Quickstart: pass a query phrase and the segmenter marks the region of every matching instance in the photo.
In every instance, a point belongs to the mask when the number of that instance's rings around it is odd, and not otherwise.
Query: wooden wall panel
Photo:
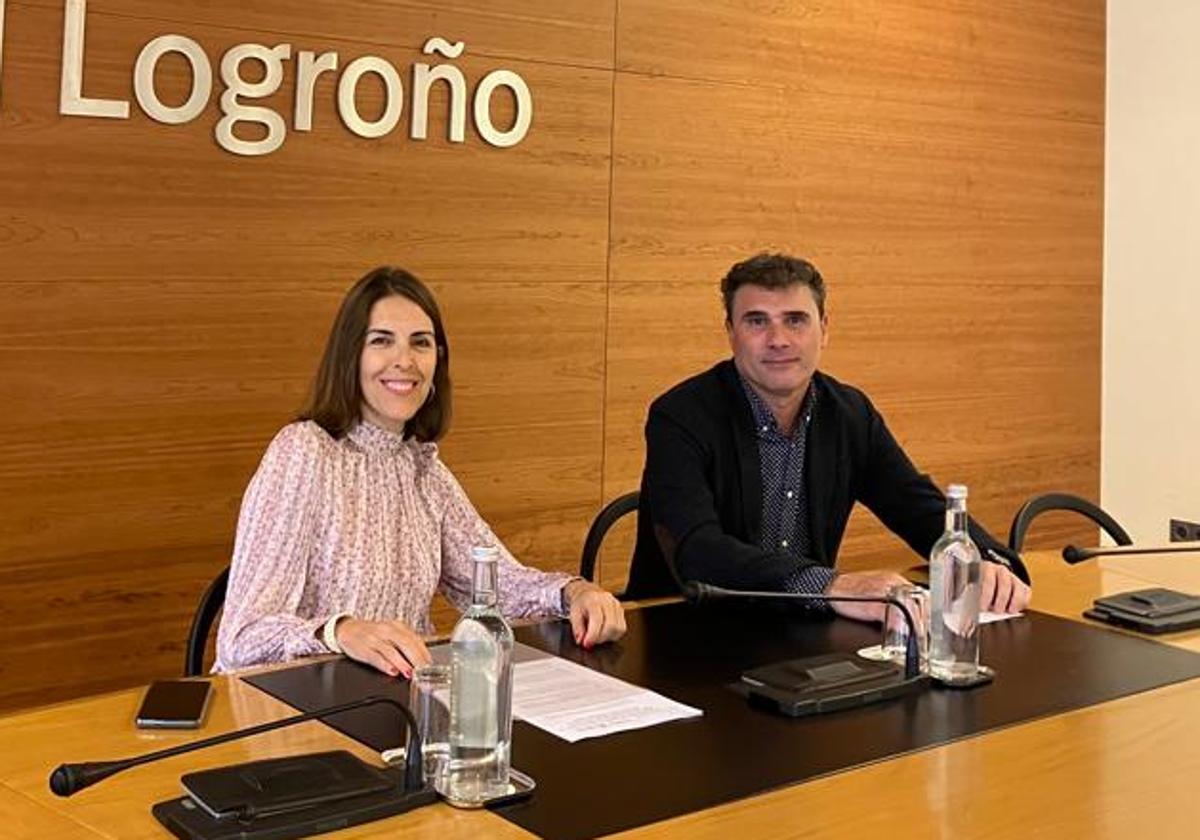
[[[884,100],[945,106],[962,112],[978,109],[1098,123],[1103,121],[1105,21],[1103,3],[1096,0],[1072,0],[1050,4],[1029,0],[783,0],[763,4],[745,0],[648,0],[620,5],[617,57],[618,69],[651,76],[665,76],[829,94],[871,103]]]
[[[369,267],[401,263],[431,283],[441,300],[451,337],[457,420],[443,453],[479,507],[514,550],[545,567],[576,569],[578,543],[599,498],[611,104],[611,68],[612,10],[583,3],[568,24],[558,3],[516,4],[502,14],[480,3],[433,14],[430,7],[320,4],[260,6],[245,16],[236,4],[159,4],[93,1],[89,4],[85,94],[130,98],[132,60],[143,43],[167,31],[198,39],[215,63],[226,48],[243,40],[339,50],[344,58],[382,54],[407,74],[426,35],[466,39],[469,51],[456,62],[472,83],[497,66],[519,71],[535,94],[535,130],[515,149],[497,150],[470,134],[461,146],[444,139],[445,98],[433,97],[429,141],[409,141],[405,122],[388,138],[364,141],[341,126],[333,105],[334,80],[321,79],[312,133],[291,132],[281,150],[262,158],[238,158],[217,147],[211,132],[220,115],[215,95],[203,115],[186,126],[161,126],[137,111],[128,122],[57,116],[61,4],[9,4],[0,133],[0,295],[0,361],[10,414],[0,444],[0,491],[9,501],[0,520],[0,601],[6,614],[33,616],[0,662],[0,704],[10,705],[128,684],[178,671],[189,616],[206,581],[227,562],[241,494],[269,439],[300,407],[341,293]],[[182,63],[163,62],[158,79],[163,99],[181,100],[191,79]],[[291,74],[267,104],[289,114],[294,93]],[[380,108],[380,90],[364,84],[359,106],[369,115]],[[547,31],[559,32],[549,63],[540,47]],[[379,43],[386,23],[405,37]],[[498,97],[497,123],[505,124],[503,97]],[[325,38],[320,22],[337,21]]]
[[[84,94],[132,100],[127,122],[57,115],[63,6],[58,0],[8,0],[0,103],[0,390],[8,410],[0,447],[0,606],[10,638],[0,655],[0,709],[167,677],[179,669],[184,634],[199,591],[228,558],[241,493],[268,440],[301,404],[340,294],[371,265],[398,262],[429,281],[442,301],[453,349],[457,420],[441,450],[479,508],[517,555],[546,568],[575,569],[585,529],[602,502],[638,485],[645,407],[656,393],[727,354],[715,283],[732,262],[767,247],[810,255],[830,278],[833,333],[826,368],[869,390],[912,455],[940,481],[967,479],[974,509],[999,533],[1026,494],[1052,488],[1097,496],[1104,42],[1104,3],[959,0],[785,2],[362,0],[246,4],[92,0],[88,6]],[[498,67],[518,71],[535,94],[534,129],[512,150],[445,140],[445,93],[433,95],[429,140],[407,139],[411,100],[394,134],[374,142],[353,136],[337,117],[333,75],[318,82],[313,132],[293,132],[294,66],[267,105],[285,114],[290,130],[282,149],[264,158],[236,158],[214,143],[221,81],[201,117],[183,127],[153,123],[133,101],[131,67],[145,42],[169,31],[198,40],[215,66],[230,45],[253,42],[340,53],[342,66],[367,53],[393,61],[407,86],[426,37],[465,41],[459,65],[472,85]],[[910,563],[908,552],[859,515],[842,550],[847,566]],[[180,102],[191,82],[183,60],[168,56],[156,79],[163,99]],[[621,578],[632,538],[626,523],[614,533],[601,564],[607,583]],[[1095,538],[1071,519],[1053,518],[1030,535],[1040,545]],[[364,115],[379,112],[380,88],[366,82],[358,95]],[[454,615],[439,601],[434,618],[444,629]]]
[[[621,8],[615,105],[612,254],[606,412],[605,497],[609,498],[638,485],[646,404],[671,384],[727,355],[716,285],[731,263],[760,250],[785,250],[813,258],[830,282],[831,343],[823,368],[871,394],[914,459],[941,484],[960,479],[973,486],[972,510],[1001,537],[1019,503],[1034,493],[1057,487],[1094,498],[1098,495],[1099,361],[1103,156],[1103,4],[1058,5],[953,3],[687,4],[666,0]],[[853,521],[841,557],[849,568],[907,564],[912,553],[861,512]],[[657,38],[645,22],[659,13],[688,21]],[[1092,530],[1069,524],[1052,533],[1087,540]],[[1046,31],[1066,36],[1068,47],[1054,49]],[[714,46],[698,63],[696,43]]]
[[[21,203],[12,210],[9,258],[30,274],[78,273],[84,255],[89,277],[129,278],[129,256],[135,253],[141,266],[136,278],[206,277],[240,283],[250,280],[309,283],[328,275],[340,283],[347,270],[404,255],[410,264],[460,281],[604,282],[611,74],[574,67],[466,56],[456,62],[472,82],[499,66],[518,71],[536,93],[536,129],[515,149],[495,150],[470,134],[465,145],[444,140],[444,99],[431,97],[430,140],[410,141],[401,127],[387,138],[365,141],[341,126],[333,107],[335,83],[327,74],[320,80],[312,133],[290,132],[281,150],[261,158],[239,158],[215,146],[211,131],[221,115],[215,97],[205,112],[188,126],[158,125],[136,111],[128,121],[57,117],[59,14],[17,6],[10,10],[6,66],[4,100],[2,175]],[[112,18],[90,11],[85,86],[89,96],[131,97],[129,73],[139,46],[165,29],[163,20]],[[241,41],[275,42],[287,33],[191,27],[187,31],[209,48],[210,57]],[[343,57],[379,54],[403,69],[421,57],[418,50],[363,43],[341,48]],[[289,74],[281,91],[263,102],[290,116],[294,79]],[[368,114],[378,107],[378,97],[363,96],[360,107]],[[181,77],[165,76],[161,95],[179,84]],[[527,259],[533,249],[544,258]]]
[[[495,58],[535,59],[549,63],[606,69],[612,68],[613,13],[616,0],[591,0],[555,4],[544,0],[506,0],[502,4],[481,0],[310,0],[301,4],[283,0],[257,0],[253,3],[208,2],[204,3],[152,0],[89,0],[89,28],[93,22],[125,26],[128,19],[140,19],[156,28],[156,33],[173,32],[195,37],[194,32],[212,26],[245,33],[224,45],[250,40],[273,45],[274,41],[262,38],[262,33],[277,33],[295,41],[298,49],[337,49],[350,45],[360,53],[378,54],[374,48],[383,45],[420,49],[426,39],[436,36],[466,42],[466,55],[485,55]],[[10,0],[9,5],[34,6],[61,13],[62,0]],[[131,65],[136,52],[128,53]]]

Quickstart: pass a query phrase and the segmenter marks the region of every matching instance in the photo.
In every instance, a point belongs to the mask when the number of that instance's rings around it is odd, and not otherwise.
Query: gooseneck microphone
[[[379,695],[373,695],[361,699],[309,712],[130,758],[109,761],[62,764],[51,773],[49,780],[50,789],[59,797],[66,797],[124,770],[149,763],[311,720],[323,718],[347,711],[381,703],[393,706],[404,714],[410,734],[403,779],[405,790],[420,790],[423,786],[422,749],[419,731],[411,712],[405,705],[392,698]]]
[[[1074,564],[1097,557],[1153,554],[1168,553],[1195,553],[1200,552],[1200,542],[1186,542],[1160,546],[1103,546],[1092,548],[1080,548],[1074,545],[1067,545],[1062,552],[1063,559],[1069,564]]]
[[[907,606],[897,599],[884,596],[838,596],[825,594],[735,590],[695,581],[688,581],[684,586],[685,596],[691,601],[698,602],[717,599],[764,599],[826,604],[836,602],[880,603],[897,607],[903,615],[908,629],[904,673],[905,679],[914,679],[920,675],[920,659],[915,622]]]

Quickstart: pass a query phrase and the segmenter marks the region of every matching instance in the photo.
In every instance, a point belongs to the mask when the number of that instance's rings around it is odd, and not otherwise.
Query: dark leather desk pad
[[[998,671],[993,684],[965,693],[932,688],[913,697],[818,717],[787,720],[753,708],[727,687],[743,670],[788,658],[837,650],[853,650],[879,641],[877,628],[841,619],[820,618],[773,605],[717,604],[699,606],[681,603],[628,612],[629,633],[622,642],[589,652],[574,647],[567,624],[558,622],[517,629],[518,640],[654,690],[705,711],[702,717],[570,744],[518,721],[514,726],[514,765],[535,778],[539,787],[530,800],[498,809],[496,813],[549,840],[590,838],[630,828],[988,731],[1200,676],[1200,655],[1098,627],[1036,613],[982,628],[982,660]],[[342,659],[247,677],[249,683],[298,708],[308,710],[383,691],[405,699],[408,685]],[[331,725],[380,751],[403,742],[395,710],[376,706],[344,714]]]

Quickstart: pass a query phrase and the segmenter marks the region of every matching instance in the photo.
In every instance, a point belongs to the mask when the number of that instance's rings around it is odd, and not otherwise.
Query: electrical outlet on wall
[[[1170,542],[1181,542],[1200,541],[1200,523],[1193,522],[1175,519],[1170,519]]]

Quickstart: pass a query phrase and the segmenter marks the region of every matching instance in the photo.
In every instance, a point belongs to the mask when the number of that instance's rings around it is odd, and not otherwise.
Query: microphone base
[[[928,676],[921,674],[907,679],[895,663],[864,661],[851,654],[836,653],[791,660],[747,671],[733,688],[748,698],[751,704],[785,716],[799,717],[845,710],[902,697],[922,690],[928,686]]]
[[[402,791],[395,789],[344,799],[294,811],[243,821],[233,817],[215,818],[189,796],[157,803],[151,809],[155,818],[176,837],[186,840],[285,840],[310,836],[394,816],[437,801],[438,796],[431,786],[415,791]]]

